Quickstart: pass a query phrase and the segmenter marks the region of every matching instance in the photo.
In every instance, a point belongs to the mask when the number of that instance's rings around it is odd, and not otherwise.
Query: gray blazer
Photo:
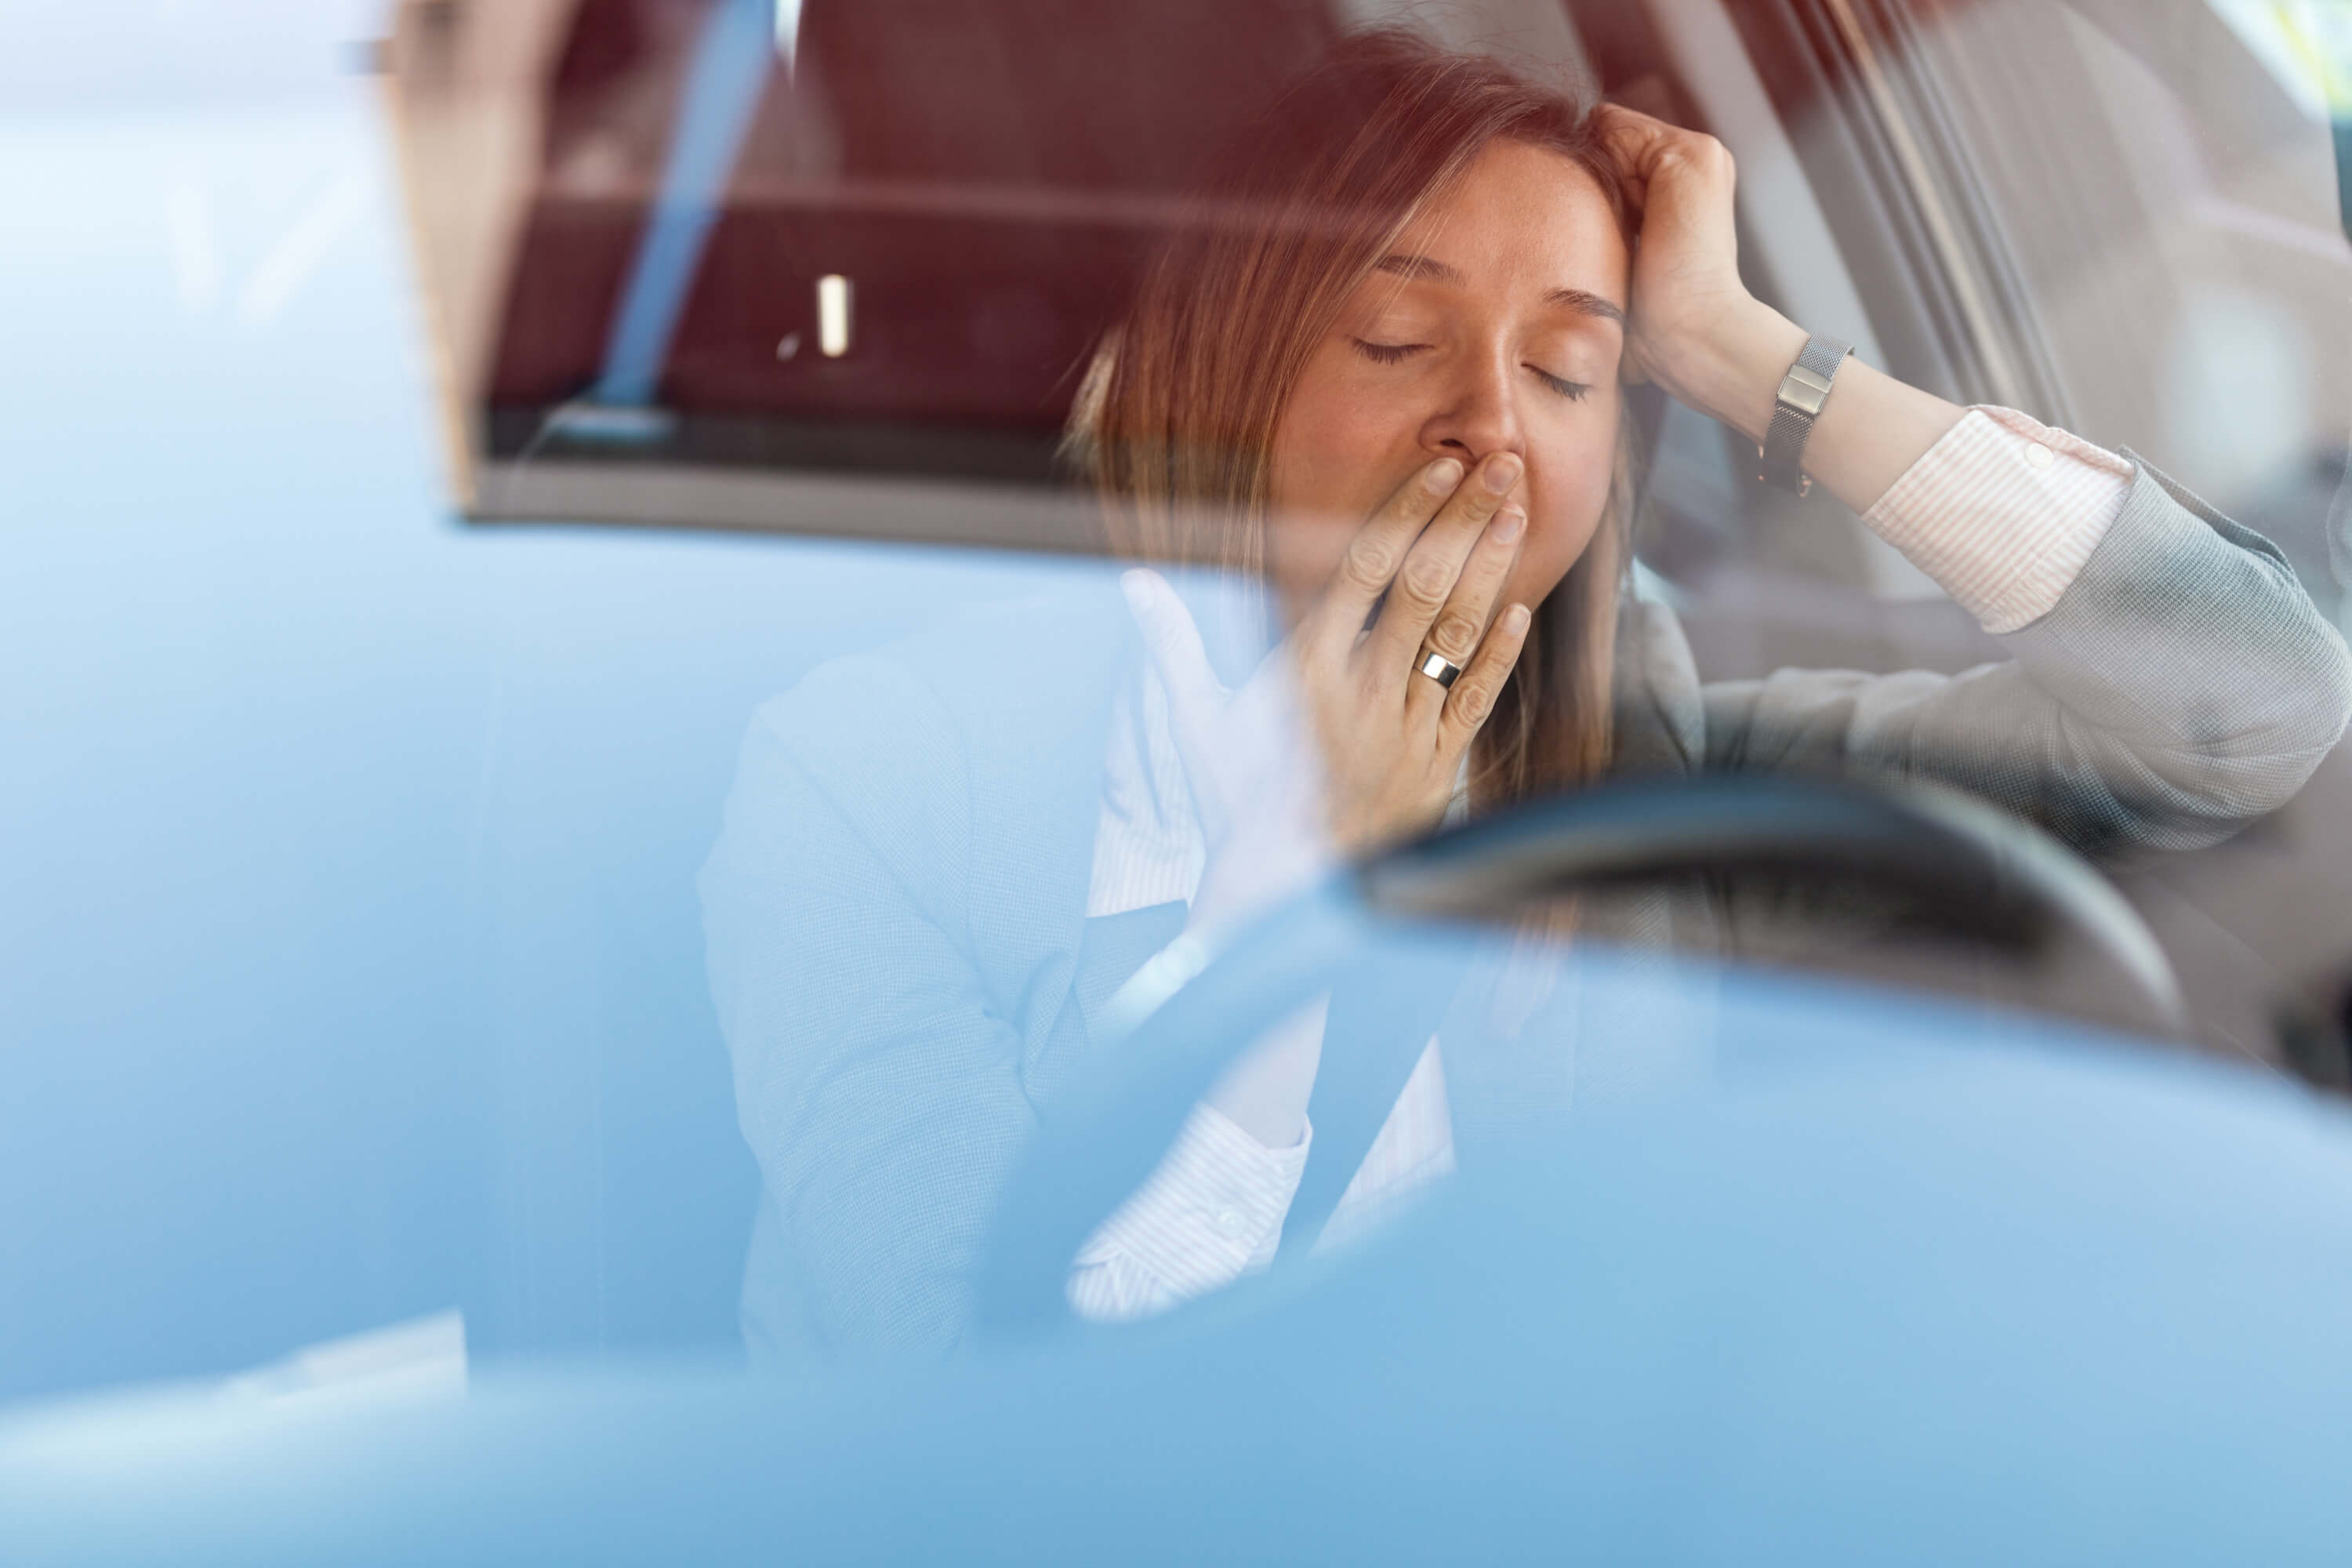
[[[973,1259],[1007,1167],[1091,1045],[1105,963],[1082,964],[1089,872],[1111,703],[1141,651],[1118,596],[1108,592],[981,612],[878,652],[830,661],[756,713],[719,838],[700,879],[711,985],[734,1065],[740,1125],[763,1170],[764,1191],[744,1286],[746,1336],[761,1357],[950,1350],[963,1331]],[[1642,604],[1625,616],[1618,768],[1626,773],[1860,766],[1947,780],[2039,821],[2082,847],[2207,844],[2288,800],[2338,738],[2352,710],[2352,662],[2275,549],[2141,464],[2120,517],[2053,611],[2004,640],[2012,658],[1952,677],[1803,670],[1703,687],[1673,614]]]

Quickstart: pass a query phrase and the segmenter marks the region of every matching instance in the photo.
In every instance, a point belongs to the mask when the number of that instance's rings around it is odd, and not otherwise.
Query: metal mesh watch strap
[[[1819,335],[1811,337],[1780,386],[1773,413],[1759,454],[1762,481],[1801,496],[1810,491],[1811,480],[1803,472],[1801,458],[1806,441],[1843,362],[1852,351],[1850,344]]]

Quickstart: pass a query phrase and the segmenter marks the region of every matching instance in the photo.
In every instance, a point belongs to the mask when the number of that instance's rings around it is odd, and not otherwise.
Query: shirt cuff
[[[1283,1225],[1307,1163],[1312,1135],[1311,1126],[1291,1148],[1270,1151],[1213,1108],[1197,1105],[1152,1176],[1093,1236],[1079,1253],[1075,1265],[1080,1270],[1123,1257],[1142,1268],[1174,1300],[1204,1294],[1272,1261]]]
[[[2135,472],[2131,464],[2120,457],[2009,409],[1978,405],[1905,472],[1870,510],[1864,521],[1996,635],[2016,631],[2053,609],[2120,513]]]

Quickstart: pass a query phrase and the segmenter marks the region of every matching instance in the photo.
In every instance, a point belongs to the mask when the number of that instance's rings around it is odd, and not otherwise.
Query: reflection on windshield
[[[1396,33],[1342,45],[1262,117],[1205,188],[1206,221],[1169,239],[1090,370],[1073,423],[1115,550],[1143,562],[1259,564],[1264,576],[1195,589],[1139,565],[1111,593],[997,609],[821,668],[758,715],[703,887],[714,991],[764,1193],[745,1301],[754,1348],[776,1355],[952,1346],[968,1332],[971,1285],[1013,1160],[1059,1113],[1055,1094],[1122,1041],[1106,1013],[1135,984],[1214,985],[1218,949],[1267,940],[1253,924],[1345,860],[1612,776],[1770,773],[1940,779],[2094,852],[2206,845],[2285,803],[2346,728],[2352,664],[2276,551],[2147,465],[2001,407],[1961,408],[1893,379],[1744,293],[1734,270],[1731,164],[1704,138]],[[1282,1249],[1347,1235],[1456,1164],[1455,1070],[1484,1032],[1448,1015],[1449,995],[1391,995],[1374,977],[1342,973],[1265,1031],[1201,1097],[1149,1175],[1078,1247],[1066,1293],[1083,1317],[1143,1318],[1269,1266]],[[1632,470],[1619,388],[1634,366],[1680,401],[1757,438],[1767,482],[1835,494],[1999,638],[2004,658],[1955,676],[1780,669],[1759,679],[1701,682],[1675,611],[1627,594]],[[1552,929],[1737,951],[1774,906],[1663,887],[1643,905]],[[1352,1142],[1315,1110],[1323,1084],[1374,1059],[1387,1079]],[[1573,1037],[1599,1062],[1626,1047],[1601,1026]]]
[[[687,1349],[762,1365],[979,1350],[1003,1313],[1129,1326],[1137,1344],[1397,1246],[1481,1171],[1600,1146],[1601,1129],[1722,1102],[1758,1081],[1759,1045],[1859,1085],[1887,1047],[2063,1050],[2043,1016],[2352,1082],[2341,1017],[2351,919],[2342,434],[2351,257],[2305,43],[2256,7],[423,1],[276,17],[271,0],[167,8],[141,38],[60,45],[55,82],[0,63],[14,374],[0,1397],[178,1378],[495,1383],[498,1368]]]

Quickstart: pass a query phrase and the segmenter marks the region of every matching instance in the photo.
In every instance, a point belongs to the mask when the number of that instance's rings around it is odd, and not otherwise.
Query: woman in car
[[[1121,552],[1261,577],[1284,637],[1255,673],[1218,670],[1185,600],[1156,572],[1128,574],[1124,606],[1025,605],[821,668],[758,716],[703,887],[713,989],[735,1063],[741,1123],[766,1180],[745,1291],[746,1331],[761,1353],[949,1347],[962,1331],[974,1256],[1005,1173],[1129,974],[1181,933],[1223,929],[1298,885],[1318,861],[1413,837],[1443,819],[1622,773],[1861,766],[1948,779],[2089,845],[2207,843],[2287,800],[2339,737],[2352,697],[2346,651],[2275,552],[2145,465],[2000,408],[1962,409],[1850,359],[1749,295],[1736,267],[1732,161],[1711,139],[1528,83],[1496,64],[1386,35],[1353,40],[1257,123],[1150,270],[1080,395],[1076,430]],[[1643,378],[1756,441],[1777,477],[1825,486],[2005,641],[2012,658],[1955,677],[1803,672],[1703,688],[1671,613],[1631,597],[1624,383]],[[1313,1143],[1307,1107],[1323,1056],[1349,1045],[1320,1006],[1286,1025],[1222,1080],[1151,1177],[1079,1254],[1069,1294],[1090,1316],[1134,1317],[1216,1288],[1271,1258]],[[1456,1121],[1433,1040],[1339,1201],[1340,1226],[1451,1166]],[[1312,735],[1308,765],[1274,737]]]

